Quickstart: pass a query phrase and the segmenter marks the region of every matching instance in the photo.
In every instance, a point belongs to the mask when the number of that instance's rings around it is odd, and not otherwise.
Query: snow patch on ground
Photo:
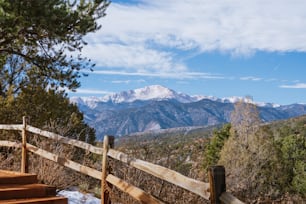
[[[62,196],[68,198],[68,204],[99,204],[101,203],[100,199],[99,199],[95,197],[91,194],[84,194],[80,192],[76,191],[63,190],[57,193],[58,196]]]

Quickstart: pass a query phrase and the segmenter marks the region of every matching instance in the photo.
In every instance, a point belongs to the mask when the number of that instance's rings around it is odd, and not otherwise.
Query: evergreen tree
[[[0,0],[0,7],[0,95],[4,96],[10,87],[14,87],[14,93],[18,92],[28,81],[28,71],[36,72],[38,77],[47,79],[49,84],[53,87],[66,87],[73,90],[79,86],[78,78],[81,76],[80,71],[82,68],[86,68],[92,65],[89,60],[80,55],[82,48],[86,43],[84,40],[84,36],[89,33],[97,30],[101,27],[97,24],[97,20],[105,15],[105,11],[109,3],[107,0],[79,0],[81,1],[62,0]]]
[[[297,193],[306,196],[306,130],[305,126],[306,122],[305,115],[304,117],[304,121],[302,116],[298,121],[294,120],[290,121],[285,124],[280,128],[278,137],[276,141],[276,148],[278,152],[278,169],[282,174],[277,181],[279,188],[286,192]]]
[[[220,158],[220,153],[224,145],[225,141],[229,138],[230,134],[231,125],[230,124],[225,124],[221,129],[217,130],[219,129],[214,129],[212,137],[208,145],[206,146],[204,156],[204,163],[203,165],[205,169],[210,166],[212,165],[216,165],[218,162]]]
[[[75,105],[70,104],[65,92],[59,87],[74,90],[80,86],[78,79],[81,75],[80,71],[84,68],[90,68],[94,65],[89,60],[81,56],[81,52],[83,47],[86,43],[83,38],[89,33],[97,31],[101,26],[98,25],[97,20],[104,16],[106,9],[109,4],[108,0],[29,0],[0,0],[0,119],[0,123],[20,123],[22,116],[28,116],[31,120],[32,125],[42,128],[56,127],[56,131],[63,133],[70,137],[90,142],[93,142],[95,138],[94,130],[89,127],[83,121],[83,115]]]
[[[20,123],[23,116],[27,116],[31,125],[37,127],[64,135],[70,138],[76,139],[88,142],[93,144],[95,141],[95,133],[94,129],[88,126],[83,120],[83,115],[75,104],[71,104],[67,95],[64,91],[58,91],[46,88],[47,84],[34,77],[30,79],[32,85],[22,89],[18,96],[3,98],[0,101],[3,105],[0,109],[0,123]]]

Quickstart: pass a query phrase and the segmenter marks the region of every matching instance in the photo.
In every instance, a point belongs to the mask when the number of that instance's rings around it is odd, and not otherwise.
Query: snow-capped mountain
[[[76,104],[80,106],[86,106],[92,109],[96,108],[98,103],[103,102],[111,103],[115,104],[124,103],[130,103],[136,101],[146,101],[153,100],[157,101],[168,100],[175,100],[181,103],[189,103],[199,101],[205,99],[207,99],[224,103],[233,103],[241,101],[252,103],[262,107],[266,106],[273,107],[279,107],[279,105],[270,103],[258,102],[254,102],[248,98],[236,96],[224,98],[219,98],[212,96],[207,96],[197,95],[191,96],[183,93],[179,93],[173,90],[160,85],[145,86],[147,87],[127,91],[123,91],[119,93],[115,93],[107,95],[103,97],[71,97],[71,102]]]
[[[151,130],[157,130],[180,127],[205,126],[216,125],[229,122],[231,112],[234,108],[234,103],[242,100],[246,102],[257,104],[259,110],[261,119],[266,122],[276,120],[285,119],[301,115],[306,114],[306,104],[294,104],[286,106],[282,106],[271,103],[264,103],[254,102],[247,98],[240,97],[218,98],[210,96],[190,96],[186,94],[175,92],[175,91],[159,85],[154,85],[138,89],[122,92],[101,97],[75,97],[71,98],[71,102],[77,104],[80,110],[84,113],[84,117],[87,123],[96,129],[97,137],[100,140],[104,134],[119,136],[137,132],[141,132]]]
[[[107,95],[103,97],[71,97],[71,102],[80,105],[85,105],[91,108],[95,108],[97,103],[101,102],[116,103],[114,104],[123,103],[130,103],[138,100],[140,101],[157,100],[155,101],[168,100],[175,100],[184,103],[194,102],[202,99],[206,97],[200,96],[190,96],[186,94],[175,92],[175,91],[160,85],[154,85],[150,86],[147,86],[143,88],[135,89],[136,90],[123,91],[119,93],[115,93]]]
[[[272,107],[277,108],[275,107],[280,107],[280,105],[275,103],[258,102],[254,101],[250,98],[246,97],[234,96],[230,97],[228,97],[220,99],[216,99],[216,101],[219,101],[225,103],[236,103],[240,101],[242,101],[246,103],[251,103],[256,105],[260,107]]]
[[[96,108],[96,107],[99,102],[103,102],[103,98],[101,97],[97,97],[91,96],[93,97],[72,97],[70,98],[70,102],[71,102],[78,105],[79,106],[86,106],[92,109]]]
[[[145,101],[148,100],[161,100],[174,99],[180,102],[185,103],[192,102],[196,100],[196,98],[194,98],[188,95],[180,93],[178,93],[168,88],[164,87],[160,85],[153,85],[151,86],[146,86],[146,87],[133,90],[125,91],[105,96],[102,100],[105,102],[109,102],[110,101],[114,103],[133,102],[137,100]]]

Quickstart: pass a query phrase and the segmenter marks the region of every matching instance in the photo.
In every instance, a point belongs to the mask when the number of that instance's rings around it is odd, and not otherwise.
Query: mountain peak
[[[118,93],[111,94],[104,97],[103,96],[103,101],[107,102],[110,101],[114,103],[131,102],[138,100],[146,101],[147,100],[166,100],[173,99],[183,103],[190,102],[194,101],[193,98],[185,94],[178,93],[173,90],[170,89],[160,85],[153,85],[149,86],[146,86],[146,87],[133,90],[125,91]]]

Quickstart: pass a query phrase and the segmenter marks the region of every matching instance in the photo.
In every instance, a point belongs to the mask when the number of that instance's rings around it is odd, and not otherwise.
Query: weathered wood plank
[[[0,130],[20,130],[20,132],[23,128],[23,124],[16,124],[12,125],[6,124],[0,124]]]
[[[1,140],[0,142],[0,146],[11,147],[21,148],[22,146],[22,144],[20,143],[8,141]]]
[[[121,179],[116,177],[111,174],[108,174],[108,175],[106,178],[107,181],[115,186],[122,191],[129,194],[132,197],[137,200],[141,203],[150,204],[164,204],[162,203],[164,202],[160,201],[151,195],[147,193],[141,189],[134,186]]]
[[[185,176],[179,173],[161,166],[154,164],[141,160],[129,157],[129,156],[121,152],[117,151],[111,148],[108,152],[108,156],[128,164],[131,166],[143,171],[156,177],[176,185],[187,190],[192,192],[208,200],[210,195],[209,190],[209,183],[207,183],[195,180]]]
[[[38,128],[32,127],[34,126],[27,125],[26,128],[27,131],[52,139],[61,143],[72,145],[78,147],[96,154],[102,155],[103,151],[103,149],[89,144],[78,140],[72,139],[65,137],[61,136],[61,135],[46,131],[42,130]]]
[[[245,203],[241,201],[232,195],[228,192],[223,192],[225,193],[222,193],[220,197],[219,197],[221,201],[225,204],[243,204]]]
[[[44,158],[48,159],[57,163],[64,166],[79,172],[92,177],[100,180],[102,172],[86,166],[84,166],[78,163],[68,159],[61,157],[60,157],[57,155],[49,152],[45,150],[39,148],[35,146],[28,143],[27,144],[27,150]]]

